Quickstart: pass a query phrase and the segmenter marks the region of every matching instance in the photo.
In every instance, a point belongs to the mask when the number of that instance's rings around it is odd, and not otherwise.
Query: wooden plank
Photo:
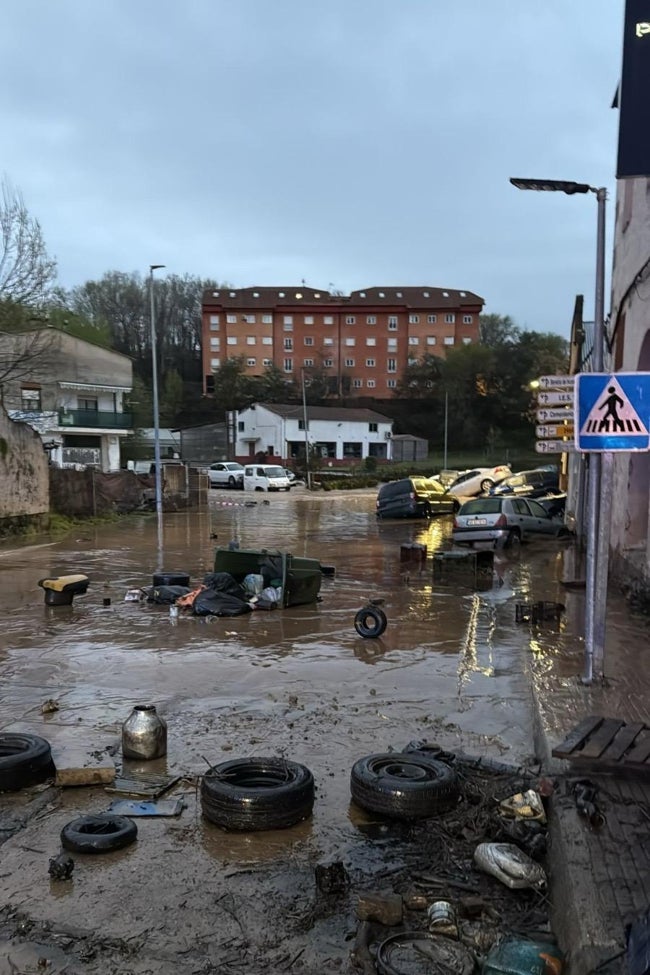
[[[601,757],[601,761],[617,761],[622,758],[624,754],[633,743],[635,739],[645,726],[643,723],[632,723],[623,726],[617,733],[614,738]]]
[[[580,758],[599,758],[615,736],[619,729],[624,726],[624,722],[618,719],[611,719],[609,718],[604,720],[598,729],[590,736],[585,745],[580,751]]]
[[[602,717],[592,715],[586,718],[570,732],[561,744],[552,749],[552,756],[560,758],[568,758],[573,751],[582,744],[592,731],[594,731],[603,721]]]
[[[639,735],[632,750],[628,754],[625,759],[624,765],[640,764],[646,761],[650,755],[650,730],[647,729]]]

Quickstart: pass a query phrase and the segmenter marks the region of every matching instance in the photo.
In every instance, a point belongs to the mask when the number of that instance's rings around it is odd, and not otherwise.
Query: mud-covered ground
[[[355,759],[424,737],[449,749],[490,756],[512,763],[534,763],[529,662],[574,647],[582,625],[582,596],[562,591],[566,611],[560,623],[536,632],[515,623],[515,603],[532,599],[558,600],[567,544],[548,540],[525,547],[514,563],[498,554],[492,588],[485,591],[433,581],[431,553],[450,546],[451,521],[378,523],[374,514],[375,492],[308,494],[298,487],[289,495],[257,496],[254,506],[240,492],[211,492],[209,510],[164,515],[162,564],[166,570],[185,570],[198,582],[212,567],[214,547],[236,538],[241,547],[280,548],[336,566],[336,576],[324,579],[318,604],[227,619],[170,618],[167,607],[124,601],[126,590],[148,584],[161,559],[155,517],[131,518],[113,526],[78,530],[66,540],[0,549],[0,731],[26,731],[47,737],[54,750],[71,746],[120,763],[120,727],[135,703],[155,703],[169,725],[168,756],[148,768],[184,777],[170,795],[183,795],[187,806],[177,819],[139,819],[136,845],[101,857],[77,856],[72,880],[58,883],[48,876],[48,860],[58,852],[60,828],[80,814],[106,810],[112,797],[100,787],[60,790],[42,788],[0,797],[0,938],[15,940],[0,971],[120,973],[309,972],[347,971],[357,923],[353,906],[358,889],[407,889],[418,871],[453,876],[489,897],[497,882],[473,872],[467,853],[481,829],[457,824],[464,852],[459,863],[440,862],[440,850],[457,828],[388,826],[350,804],[349,775]],[[254,755],[281,755],[309,766],[317,784],[313,818],[284,832],[228,834],[201,818],[196,785],[207,763]],[[45,607],[39,577],[78,572],[90,575],[90,590],[70,607]],[[390,624],[380,640],[364,640],[356,634],[352,618],[368,597],[381,598]],[[346,892],[326,896],[315,888],[314,865],[342,860],[352,883]],[[430,558],[424,566],[399,560],[402,543],[426,543]],[[541,905],[518,893],[524,916]],[[46,945],[51,966],[38,968],[44,949],[32,945]],[[58,711],[41,713],[46,700],[55,699]]]

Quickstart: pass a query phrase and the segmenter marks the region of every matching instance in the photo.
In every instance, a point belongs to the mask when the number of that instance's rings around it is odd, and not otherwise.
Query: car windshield
[[[226,469],[231,470],[241,470],[241,466],[237,463],[229,463],[224,465]]]
[[[498,514],[501,510],[501,499],[482,498],[466,502],[462,506],[459,513],[463,515],[492,514]]]
[[[276,466],[271,466],[266,468],[266,477],[282,477],[286,476],[284,471],[282,467]]]

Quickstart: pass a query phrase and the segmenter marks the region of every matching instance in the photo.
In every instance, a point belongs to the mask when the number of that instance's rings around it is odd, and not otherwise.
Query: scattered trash
[[[125,774],[116,778],[112,784],[105,787],[105,791],[112,793],[119,793],[127,795],[142,796],[153,800],[157,799],[166,792],[183,777],[179,775],[172,776],[155,773],[140,772],[129,776]]]
[[[369,892],[361,891],[358,895],[356,910],[357,917],[361,920],[374,921],[387,926],[394,926],[402,923],[403,913],[403,904],[401,896],[391,891],[385,891]]]
[[[224,635],[227,636],[236,636],[238,635],[237,631],[225,631]]]
[[[113,800],[110,805],[109,812],[116,815],[134,817],[174,817],[180,815],[185,807],[185,803],[181,797],[176,799],[162,800],[157,802],[136,800]]]
[[[151,760],[166,755],[167,749],[167,726],[165,721],[157,714],[156,705],[136,705],[122,727],[122,752],[124,757],[143,760]]]
[[[137,837],[137,826],[129,818],[108,814],[83,816],[65,825],[61,832],[61,842],[64,849],[80,853],[96,854],[104,853],[123,848],[133,843]]]
[[[540,797],[533,789],[518,793],[500,802],[499,809],[502,815],[512,818],[534,821],[546,823],[546,814]]]
[[[507,937],[498,942],[490,951],[485,959],[482,970],[483,975],[561,975],[564,963],[564,957],[558,946],[550,943],[514,937]]]
[[[69,854],[61,853],[54,857],[49,859],[48,874],[55,880],[67,880],[71,878],[74,868],[74,861]]]
[[[124,599],[125,602],[139,602],[144,600],[147,594],[141,589],[129,589],[126,593]]]
[[[111,604],[111,598],[109,597],[104,597],[102,601],[103,607],[109,607]]]
[[[115,778],[115,765],[110,757],[101,757],[101,753],[90,754],[87,749],[73,743],[60,745],[54,745],[54,756],[56,768],[55,777],[55,785],[63,788],[107,784],[112,782]]]
[[[383,610],[373,605],[368,605],[356,613],[354,620],[354,625],[356,630],[359,635],[365,638],[376,638],[382,635],[386,629],[387,625],[387,618]]]
[[[450,902],[446,901],[436,901],[428,907],[427,915],[429,931],[433,934],[454,938],[458,938],[458,924],[455,910]]]
[[[179,615],[179,606],[176,604],[171,604],[169,607],[169,615],[171,620],[177,620]]]
[[[41,705],[41,714],[48,714],[58,712],[60,709],[60,705],[56,700],[52,699],[48,699]]]
[[[538,623],[546,621],[558,621],[566,607],[562,603],[546,601],[537,601],[529,603],[517,603],[515,607],[515,621],[518,623]]]
[[[529,856],[513,844],[503,843],[480,843],[474,851],[474,861],[479,868],[498,879],[511,889],[543,887],[547,881],[544,869]]]
[[[153,587],[170,586],[176,586],[189,587],[190,583],[190,574],[183,571],[161,571],[153,574]]]
[[[390,936],[379,945],[376,961],[377,971],[382,975],[405,975],[414,971],[421,975],[470,975],[474,971],[475,963],[473,955],[460,943],[444,938],[440,938],[424,932],[406,932]]]
[[[335,861],[327,864],[317,864],[315,867],[315,879],[317,888],[322,892],[327,894],[334,893],[341,893],[345,891],[349,885],[349,878],[342,861]]]
[[[602,827],[606,821],[605,817],[596,804],[596,798],[598,790],[597,786],[589,780],[581,780],[573,784],[573,793],[576,803],[576,807],[579,815],[587,820],[592,827],[596,829]]]
[[[40,579],[37,584],[45,590],[45,604],[51,606],[72,605],[74,596],[78,594],[83,594],[87,591],[89,583],[89,577],[82,574],[71,575]]]

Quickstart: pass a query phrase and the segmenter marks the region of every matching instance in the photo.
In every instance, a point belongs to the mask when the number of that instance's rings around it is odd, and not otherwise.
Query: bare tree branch
[[[40,305],[49,299],[56,276],[56,261],[48,256],[39,221],[31,217],[21,195],[5,177],[2,181],[2,198],[0,202],[0,300],[11,300],[18,303]]]

